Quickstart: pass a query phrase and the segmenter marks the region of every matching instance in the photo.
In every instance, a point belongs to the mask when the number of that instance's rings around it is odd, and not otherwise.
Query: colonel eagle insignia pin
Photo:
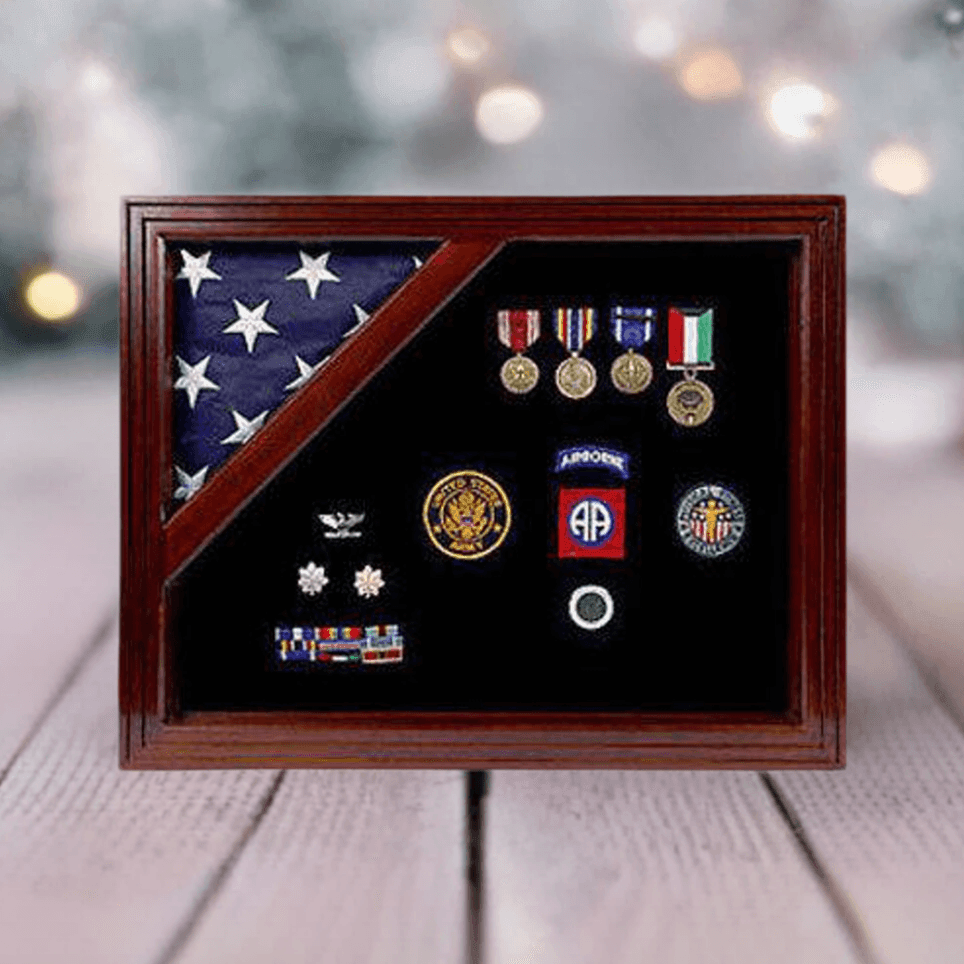
[[[318,517],[323,524],[330,529],[324,533],[326,538],[355,538],[360,537],[362,533],[355,528],[361,524],[365,518],[365,513],[337,513],[322,513]]]

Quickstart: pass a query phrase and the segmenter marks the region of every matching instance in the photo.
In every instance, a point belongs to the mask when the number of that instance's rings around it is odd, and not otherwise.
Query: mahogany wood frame
[[[128,769],[217,767],[686,768],[840,767],[844,766],[845,672],[844,198],[828,196],[639,198],[189,197],[125,199],[121,268],[122,540],[119,705],[121,766]],[[167,622],[167,585],[185,566],[357,391],[507,242],[515,240],[772,240],[797,242],[790,292],[789,361],[790,518],[801,518],[805,492],[807,526],[793,526],[790,537],[789,712],[733,713],[283,712],[180,712]],[[173,281],[167,249],[191,241],[280,239],[309,241],[320,239],[438,239],[440,248],[331,358],[323,373],[279,408],[256,436],[224,465],[193,499],[170,516]]]

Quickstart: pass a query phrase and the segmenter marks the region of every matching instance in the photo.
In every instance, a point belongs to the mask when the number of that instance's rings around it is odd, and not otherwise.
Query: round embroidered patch
[[[614,605],[612,597],[608,590],[601,586],[595,585],[585,585],[576,589],[571,595],[569,603],[569,614],[574,623],[583,629],[594,630],[604,627],[612,618],[614,613]]]
[[[682,542],[692,551],[704,557],[718,557],[730,551],[740,542],[745,526],[745,513],[741,503],[734,493],[718,485],[701,485],[690,489],[680,501],[677,512],[677,529]]]
[[[432,544],[443,553],[456,559],[477,559],[489,554],[502,544],[511,526],[511,508],[506,493],[495,480],[475,470],[461,470],[449,474],[436,482],[425,499],[423,510],[423,522]]]

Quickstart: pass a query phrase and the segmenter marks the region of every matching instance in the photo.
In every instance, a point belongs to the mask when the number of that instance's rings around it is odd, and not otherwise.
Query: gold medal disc
[[[611,376],[614,386],[620,391],[627,394],[635,394],[641,392],[648,387],[652,379],[653,371],[650,361],[644,356],[629,351],[616,359],[613,363],[611,369]]]
[[[670,416],[679,424],[686,427],[693,427],[703,424],[710,416],[714,408],[714,396],[709,386],[696,379],[685,379],[674,384],[668,394],[666,402]]]
[[[580,399],[590,395],[596,385],[596,374],[594,366],[587,360],[575,354],[561,362],[556,371],[555,376],[556,384],[560,392],[565,396],[572,399]]]
[[[500,376],[502,383],[507,390],[516,394],[523,394],[532,390],[538,382],[539,376],[538,366],[530,359],[521,355],[517,355],[508,359],[501,367]]]

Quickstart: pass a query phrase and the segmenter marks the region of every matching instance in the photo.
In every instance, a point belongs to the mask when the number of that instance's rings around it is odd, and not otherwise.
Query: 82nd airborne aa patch
[[[558,554],[560,558],[577,558],[582,557],[623,559],[625,554],[625,489],[578,488],[559,488],[558,538]]]

